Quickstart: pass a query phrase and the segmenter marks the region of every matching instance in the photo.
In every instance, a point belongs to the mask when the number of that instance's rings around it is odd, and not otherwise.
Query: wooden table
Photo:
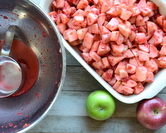
[[[97,121],[90,118],[87,114],[85,108],[85,102],[88,95],[93,91],[100,89],[104,89],[82,66],[76,61],[70,53],[66,51],[67,57],[67,69],[65,81],[62,90],[59,95],[53,106],[44,119],[34,127],[27,133],[53,133],[72,132],[76,132],[78,133],[83,132],[87,133],[88,132],[93,133],[91,132],[98,133],[154,133],[166,133],[166,125],[159,130],[153,131],[147,129],[140,125],[136,118],[135,112],[137,104],[125,104],[116,100],[117,106],[115,112],[111,118],[105,121]],[[166,87],[157,95],[166,101]],[[37,3],[41,0],[33,0]]]

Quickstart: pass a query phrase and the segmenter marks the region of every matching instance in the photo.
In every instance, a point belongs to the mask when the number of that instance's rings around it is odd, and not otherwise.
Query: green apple
[[[86,104],[86,110],[89,116],[94,119],[97,120],[105,120],[109,118],[113,115],[114,111],[115,111],[116,105],[114,98],[110,93],[104,90],[97,90],[93,92],[87,97]]]

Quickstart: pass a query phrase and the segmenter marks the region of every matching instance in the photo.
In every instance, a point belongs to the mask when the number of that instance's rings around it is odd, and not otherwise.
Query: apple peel
[[[113,114],[115,110],[116,106],[113,96],[108,92],[104,90],[97,90],[91,93],[90,94],[87,98],[86,101],[86,110],[89,116],[94,119],[97,120],[105,120],[111,117]]]
[[[158,97],[154,97],[154,98],[143,100],[138,103],[136,110],[136,114],[137,118],[141,125],[142,125],[148,129],[154,130],[158,129],[162,127],[166,124],[166,102],[160,98]]]

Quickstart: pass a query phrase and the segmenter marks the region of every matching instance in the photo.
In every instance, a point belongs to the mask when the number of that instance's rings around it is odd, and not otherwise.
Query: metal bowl
[[[31,89],[27,92],[21,95],[13,97],[9,97],[0,99],[0,132],[6,133],[13,132],[25,132],[38,123],[47,113],[55,101],[58,95],[63,84],[66,68],[66,61],[64,48],[60,39],[58,30],[48,16],[34,3],[30,1],[26,0],[6,0],[4,1],[0,0],[0,40],[4,40],[5,33],[10,24],[15,25],[20,29],[17,33],[17,37],[23,41],[33,50],[36,55],[38,59],[39,65],[39,70],[38,77],[35,83]]]

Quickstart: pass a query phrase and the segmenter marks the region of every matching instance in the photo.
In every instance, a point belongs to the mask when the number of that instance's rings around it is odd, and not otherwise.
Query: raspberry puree
[[[10,56],[14,59],[20,64],[23,74],[23,82],[19,90],[11,96],[18,96],[26,92],[31,89],[31,88],[34,84],[36,81],[38,76],[39,68],[38,60],[35,54],[30,47],[23,42],[19,40],[13,40],[12,48],[11,49]],[[1,42],[2,44],[2,41]]]

